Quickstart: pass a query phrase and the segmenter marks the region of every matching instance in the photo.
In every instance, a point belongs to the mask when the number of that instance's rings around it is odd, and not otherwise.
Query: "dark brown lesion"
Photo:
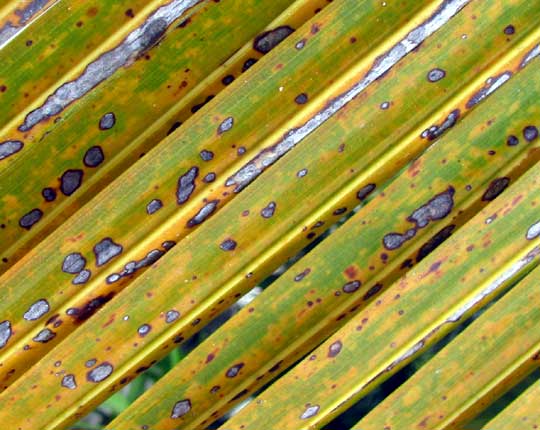
[[[255,38],[253,44],[253,48],[254,50],[263,54],[267,54],[269,52],[295,31],[292,27],[288,26],[281,26],[272,30],[262,33]]]
[[[79,324],[87,320],[93,315],[102,307],[113,298],[115,294],[114,292],[110,292],[109,294],[103,295],[98,296],[90,300],[81,307],[79,308],[70,308],[68,311],[68,315],[73,318],[73,321],[78,324]]]

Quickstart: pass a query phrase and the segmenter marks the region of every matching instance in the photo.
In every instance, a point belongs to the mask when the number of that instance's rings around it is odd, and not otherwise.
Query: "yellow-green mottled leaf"
[[[540,397],[540,382],[536,382],[501,412],[492,420],[487,423],[482,430],[503,430],[527,426],[532,429],[540,428],[540,410],[538,407],[538,400]]]

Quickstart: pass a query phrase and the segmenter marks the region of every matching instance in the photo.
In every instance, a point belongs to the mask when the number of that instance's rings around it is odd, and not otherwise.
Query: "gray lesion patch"
[[[16,140],[8,140],[1,143],[0,144],[0,160],[4,159],[18,152],[22,149],[24,145],[22,141]]]
[[[14,24],[9,21],[0,29],[0,48],[1,48],[20,32],[29,21],[39,12],[45,8],[47,4],[51,5],[58,2],[60,0],[34,0],[26,3],[26,7],[16,9],[15,13],[19,18],[18,24]]]
[[[195,216],[188,221],[187,226],[190,228],[201,224],[209,218],[215,211],[219,203],[219,200],[212,200],[204,205]]]
[[[76,274],[82,271],[86,264],[86,259],[79,253],[75,252],[67,255],[64,259],[62,266],[62,271],[66,273],[72,274]]]
[[[197,178],[199,171],[198,167],[193,166],[183,175],[179,178],[178,182],[176,195],[177,199],[177,203],[180,205],[184,203],[189,199],[195,188],[195,179]]]
[[[180,316],[180,312],[179,312],[175,310],[171,310],[167,311],[165,319],[166,323],[171,323],[178,319]]]
[[[28,321],[32,321],[37,320],[46,314],[50,309],[50,305],[46,299],[40,299],[30,306],[28,310],[24,313],[23,318]]]
[[[102,239],[99,243],[94,246],[93,250],[95,257],[97,266],[101,266],[107,263],[112,259],[122,253],[123,247],[115,242],[109,237]]]
[[[108,130],[112,128],[115,124],[116,122],[116,118],[114,113],[112,112],[108,112],[101,117],[99,124],[99,128],[102,130]]]
[[[80,186],[82,182],[83,176],[83,171],[79,169],[67,169],[62,175],[60,179],[60,190],[64,195],[69,196],[75,192]]]
[[[256,37],[253,44],[253,48],[260,53],[265,54],[269,52],[273,49],[286,38],[294,32],[294,29],[289,26],[281,26],[271,30],[263,33]]]
[[[434,125],[429,128],[422,133],[421,137],[426,138],[431,141],[439,137],[456,124],[459,118],[461,113],[459,109],[456,109],[449,113],[449,114],[445,120],[439,125]]]
[[[72,285],[79,285],[84,284],[90,279],[91,275],[91,271],[87,269],[83,269],[72,281]]]
[[[486,81],[485,85],[468,100],[466,107],[469,109],[473,107],[488,97],[509,80],[512,76],[512,72],[506,71],[501,74],[497,76],[491,77]]]
[[[309,405],[300,416],[300,419],[308,419],[313,417],[319,413],[320,407],[319,405]]]
[[[51,3],[51,0],[34,0],[27,3],[26,7],[20,9],[16,9],[15,14],[19,16],[20,20],[19,21],[20,24],[25,24],[29,21],[40,11],[49,3]],[[54,0],[54,4],[57,0]]]
[[[94,146],[90,148],[85,154],[83,158],[83,162],[87,167],[94,168],[100,165],[104,160],[104,154],[100,146]]]
[[[87,373],[87,380],[91,382],[97,383],[102,381],[108,378],[113,372],[114,368],[109,362],[104,362],[99,365]]]
[[[53,339],[56,335],[56,333],[47,328],[44,328],[46,329],[41,330],[32,340],[39,343],[46,343]]]
[[[109,285],[116,282],[125,277],[130,276],[134,274],[142,268],[150,266],[160,259],[170,248],[167,249],[164,242],[165,251],[157,249],[150,250],[145,257],[138,261],[130,261],[125,265],[123,270],[119,273],[114,273],[107,276],[106,281]]]
[[[531,61],[540,56],[540,44],[538,44],[532,48],[524,57],[520,64],[520,68],[525,68]]]
[[[244,367],[244,364],[242,363],[238,363],[229,368],[226,372],[226,377],[229,378],[233,378],[237,376],[242,368]]]
[[[19,127],[20,131],[27,132],[37,124],[61,112],[69,105],[82,97],[111,76],[119,69],[130,64],[159,42],[170,25],[179,18],[189,9],[203,0],[173,0],[154,11],[141,26],[132,31],[120,44],[111,50],[104,53],[95,60],[87,65],[85,69],[77,79],[64,83],[51,94],[41,106],[27,114],[23,122]]]
[[[75,375],[71,374],[67,374],[69,375],[65,375],[62,379],[61,386],[67,388],[71,390],[75,390],[77,388],[77,384],[75,379]]]
[[[433,83],[436,82],[440,81],[442,79],[446,76],[446,72],[442,69],[438,68],[434,68],[428,72],[427,77],[428,81]]]
[[[184,399],[177,402],[176,403],[173,408],[171,414],[171,418],[173,419],[177,419],[182,417],[186,415],[191,409],[191,403],[189,399]]]
[[[445,0],[435,12],[426,20],[410,32],[400,41],[376,59],[368,72],[350,88],[328,102],[326,106],[300,126],[287,131],[277,143],[264,149],[236,172],[227,179],[225,185],[229,187],[234,187],[234,192],[238,193],[246,187],[266,169],[291,150],[299,143],[352,101],[374,82],[381,78],[392,69],[405,57],[430,36],[444,25],[472,0]]]
[[[407,217],[407,221],[415,224],[415,227],[407,230],[404,234],[393,232],[386,234],[383,238],[382,242],[384,247],[389,250],[394,250],[400,248],[403,244],[416,236],[417,230],[426,227],[432,221],[443,219],[452,211],[454,205],[454,201],[453,197],[455,193],[455,189],[450,185],[446,191],[438,194],[425,204],[414,210],[412,214]]]
[[[268,205],[261,210],[261,215],[262,217],[267,219],[272,217],[274,214],[277,206],[275,202],[273,201],[271,201]]]
[[[529,227],[526,233],[526,239],[528,240],[532,240],[538,237],[540,237],[540,220]]]
[[[6,320],[0,323],[0,348],[2,348],[6,345],[12,334],[11,322]]]
[[[21,217],[19,221],[19,226],[27,230],[31,229],[33,225],[37,223],[42,217],[43,216],[43,212],[38,208],[34,208],[29,212]]]
[[[402,246],[402,244],[414,237],[416,233],[416,229],[409,229],[405,234],[395,233],[390,233],[384,236],[383,240],[383,244],[386,249],[390,250],[394,250]]]
[[[447,216],[451,211],[454,204],[453,197],[455,192],[454,188],[450,186],[447,190],[439,194],[417,209],[406,219],[409,221],[415,223],[418,228],[422,228],[428,225],[429,222],[435,220],[439,220]]]
[[[232,129],[233,125],[234,125],[234,121],[233,117],[228,117],[219,125],[218,130],[217,129],[218,134],[222,134]]]
[[[220,248],[224,251],[231,251],[235,250],[237,246],[237,242],[234,240],[229,238],[229,239],[224,240],[220,245]]]
[[[157,199],[153,199],[147,204],[146,209],[147,214],[151,215],[153,214],[163,207],[163,204],[161,200]]]

